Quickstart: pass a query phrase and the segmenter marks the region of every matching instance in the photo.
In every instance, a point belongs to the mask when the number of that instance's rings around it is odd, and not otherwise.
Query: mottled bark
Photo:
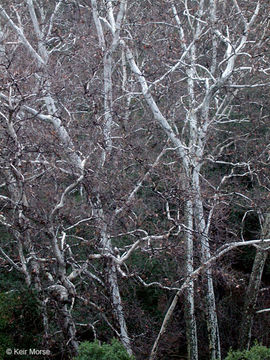
[[[210,267],[205,270],[206,284],[206,290],[205,299],[207,312],[206,315],[209,343],[209,351],[211,360],[216,360],[221,359],[221,354],[218,322],[214,289],[213,280],[212,270]],[[209,237],[205,220],[202,199],[200,192],[199,173],[194,170],[193,178],[194,194],[195,199],[194,204],[195,221],[197,230],[199,235],[201,248],[201,259],[202,263],[207,262],[211,257],[211,253],[209,241]]]
[[[130,338],[128,334],[127,327],[124,314],[124,310],[122,305],[122,301],[118,282],[117,271],[116,267],[113,261],[110,257],[113,253],[112,243],[108,232],[104,214],[101,203],[99,197],[94,205],[95,209],[94,212],[98,220],[100,231],[100,242],[103,254],[106,260],[106,264],[104,269],[106,277],[114,315],[116,321],[119,327],[120,331],[119,337],[121,341],[130,355],[132,354],[131,343]]]
[[[195,314],[194,295],[194,283],[193,278],[189,284],[185,291],[185,312],[186,330],[188,357],[189,360],[197,360],[198,358],[197,330]],[[187,278],[190,277],[194,270],[193,261],[193,223],[193,207],[192,201],[188,200],[186,204],[185,213],[185,224],[187,228],[185,231],[185,250],[186,254],[185,265],[186,271],[185,275]]]

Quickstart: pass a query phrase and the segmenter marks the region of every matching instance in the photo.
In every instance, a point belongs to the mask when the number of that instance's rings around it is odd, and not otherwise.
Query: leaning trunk
[[[253,325],[253,321],[257,299],[260,288],[261,280],[264,268],[268,253],[266,249],[263,248],[267,245],[261,245],[261,247],[257,249],[250,278],[245,300],[244,307],[242,314],[242,318],[240,327],[239,342],[239,349],[248,349],[250,345],[252,325]],[[269,238],[270,234],[270,213],[267,213],[263,227],[262,238]]]
[[[115,265],[111,264],[107,267],[107,278],[109,285],[113,308],[114,315],[119,325],[120,329],[120,339],[129,354],[132,355],[132,351],[131,347],[130,340],[128,333],[125,319],[124,315],[124,311],[122,306],[121,297],[119,289],[117,275],[117,271]]]
[[[244,350],[249,348],[250,344],[253,321],[257,299],[258,294],[261,282],[261,279],[265,263],[267,256],[267,251],[262,249],[257,249],[250,278],[245,300],[243,313],[240,327],[239,344],[239,348]]]

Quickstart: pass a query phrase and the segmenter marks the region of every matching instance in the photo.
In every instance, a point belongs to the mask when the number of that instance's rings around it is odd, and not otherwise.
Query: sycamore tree
[[[149,359],[158,357],[158,348],[181,294],[185,297],[185,328],[189,359],[199,359],[196,315],[198,311],[198,292],[203,293],[210,359],[221,359],[221,343],[212,265],[234,248],[249,244],[259,246],[258,252],[263,254],[256,263],[251,281],[252,307],[255,302],[269,240],[261,209],[263,248],[261,238],[247,242],[235,235],[218,244],[211,240],[218,215],[228,213],[232,203],[238,199],[246,202],[247,211],[255,209],[254,200],[235,180],[255,176],[260,170],[254,156],[241,150],[253,112],[243,117],[240,99],[244,91],[265,91],[268,85],[267,38],[268,5],[262,2],[228,1],[109,1],[84,0],[71,2],[62,0],[56,1],[26,0],[0,3],[0,61],[2,81],[0,91],[1,143],[0,175],[1,226],[9,235],[9,240],[0,242],[0,257],[6,268],[22,274],[28,287],[35,288],[40,301],[44,331],[44,345],[49,346],[55,334],[61,333],[62,352],[76,353],[82,328],[90,329],[94,337],[99,338],[104,322],[113,336],[118,336],[130,355],[135,341],[127,320],[135,303],[125,305],[121,299],[127,283],[134,280],[146,289],[156,287],[172,294],[159,331],[151,336],[154,344]],[[140,274],[133,254],[149,261],[168,258],[177,269],[170,280],[165,272],[158,281],[151,281]],[[262,150],[262,165],[267,159],[267,148]],[[237,149],[242,156],[233,156],[233,150]],[[268,189],[266,180],[263,184],[265,193]],[[265,114],[257,111],[260,120]]]
[[[214,139],[219,131],[226,131],[226,126],[233,123],[241,124],[242,118],[233,118],[235,96],[245,88],[263,88],[269,85],[264,76],[269,71],[267,60],[262,52],[267,40],[265,27],[267,22],[266,16],[268,5],[259,1],[247,2],[233,1],[203,1],[164,2],[149,7],[145,1],[145,9],[139,8],[140,19],[129,18],[126,38],[121,41],[132,73],[136,76],[139,87],[152,115],[173,145],[181,163],[182,170],[180,175],[187,195],[185,202],[185,219],[184,226],[186,250],[186,277],[191,276],[194,271],[193,242],[195,237],[199,238],[202,264],[211,259],[211,245],[209,235],[213,215],[220,201],[219,196],[225,183],[232,178],[252,172],[248,158],[239,164],[228,161],[224,155],[227,149],[235,139],[232,137],[224,138],[222,142],[215,143]],[[221,358],[219,330],[212,273],[211,268],[206,268],[204,273],[206,278],[205,291],[210,358],[217,359]],[[191,280],[186,290],[186,318],[189,358],[198,359],[194,297],[194,284]],[[205,170],[208,162],[228,165],[228,172],[212,184]],[[179,293],[177,293],[165,317],[151,354],[151,359],[155,358],[159,338],[164,332],[168,321],[176,304]],[[213,193],[212,199],[204,199],[203,187],[210,187]],[[137,41],[142,34],[141,53],[137,51]]]
[[[106,46],[93,1],[93,14],[87,15],[87,21],[96,23],[98,36],[94,33],[88,34],[85,20],[79,22],[80,14],[75,5],[58,1],[49,4],[30,0],[17,3],[9,8],[3,4],[0,9],[1,19],[1,70],[4,78],[1,95],[1,165],[2,189],[1,200],[4,213],[0,221],[9,231],[14,245],[4,244],[1,248],[1,255],[8,265],[23,274],[27,285],[36,287],[41,300],[44,325],[44,338],[49,341],[52,335],[49,322],[48,309],[51,304],[57,309],[57,320],[66,345],[75,353],[78,346],[75,320],[72,314],[75,298],[88,304],[89,300],[77,294],[75,280],[85,276],[91,284],[96,282],[108,292],[115,325],[104,315],[104,320],[120,338],[130,354],[131,346],[122,307],[117,277],[124,259],[115,260],[111,239],[115,219],[132,200],[140,185],[140,176],[128,182],[126,190],[120,175],[130,159],[121,162],[124,150],[121,145],[122,137],[112,129],[120,126],[113,120],[112,99],[112,54],[119,44],[119,31]],[[102,273],[103,280],[89,269],[100,258],[104,270],[97,269],[97,274]],[[117,27],[121,25],[125,9],[121,6],[117,20]],[[102,314],[101,306],[91,300],[89,305]],[[80,235],[80,230],[89,226],[88,239]],[[93,47],[88,55],[84,46],[87,38]],[[77,248],[84,243],[90,248],[82,253]],[[113,178],[116,166],[120,172]],[[73,17],[66,16],[71,12]]]
[[[136,196],[167,151],[166,142],[151,154],[143,145],[146,141],[151,147],[155,142],[150,131],[153,124],[146,126],[138,114],[135,122],[130,121],[132,112],[139,113],[138,107],[127,90],[127,62],[120,44],[120,33],[126,12],[126,2],[113,10],[111,2],[101,5],[95,1],[81,5],[62,1],[48,2],[28,0],[19,2],[10,7],[3,3],[0,8],[1,24],[1,72],[2,76],[1,99],[1,225],[8,233],[11,240],[0,243],[1,258],[7,269],[12,269],[23,275],[27,286],[36,289],[41,306],[44,330],[44,346],[50,346],[55,334],[61,334],[63,352],[77,353],[79,328],[91,329],[94,337],[99,336],[96,328],[102,322],[122,342],[130,355],[132,352],[118,280],[127,278],[129,272],[125,264],[135,250],[152,251],[152,244],[168,238],[177,225],[167,217],[162,229],[148,225],[153,209]],[[51,317],[53,308],[56,318]],[[110,23],[110,32],[105,30]]]

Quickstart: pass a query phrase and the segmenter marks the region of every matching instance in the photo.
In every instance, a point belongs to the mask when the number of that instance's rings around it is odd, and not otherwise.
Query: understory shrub
[[[254,343],[256,344],[249,349],[251,350],[243,350],[245,351],[235,350],[237,351],[230,350],[225,360],[270,360],[270,348],[268,348],[257,343]]]
[[[116,339],[112,339],[111,344],[106,344],[100,345],[96,339],[94,342],[82,342],[79,347],[78,356],[73,360],[135,360],[135,358],[129,355],[123,345]]]

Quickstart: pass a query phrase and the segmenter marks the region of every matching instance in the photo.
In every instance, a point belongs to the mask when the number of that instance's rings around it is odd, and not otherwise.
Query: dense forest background
[[[118,338],[128,353],[138,359],[223,360],[230,349],[248,349],[256,341],[270,348],[270,264],[268,256],[270,241],[270,130],[269,76],[270,72],[270,3],[266,0],[158,0],[50,0],[2,0],[0,6],[0,330],[0,359],[10,358],[5,349],[48,349],[51,356],[41,353],[38,358],[72,359],[77,355],[79,344],[85,341],[107,343],[113,338]]]

